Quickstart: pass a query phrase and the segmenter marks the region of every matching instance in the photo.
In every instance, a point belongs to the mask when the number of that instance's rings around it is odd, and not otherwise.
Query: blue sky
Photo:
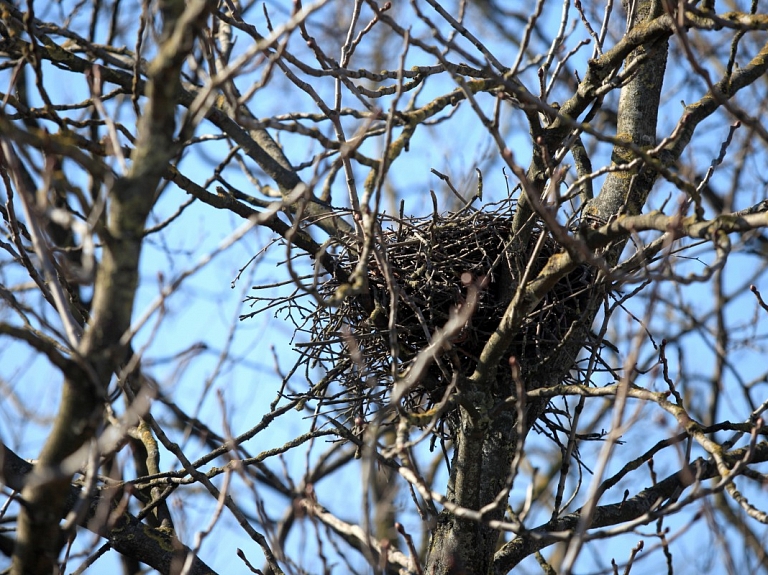
[[[149,343],[144,362],[164,393],[188,413],[195,412],[212,373],[218,373],[202,403],[200,418],[222,433],[224,416],[235,435],[260,422],[281,384],[276,371],[287,374],[296,358],[291,328],[282,314],[270,311],[240,323],[238,316],[250,310],[243,302],[252,285],[274,283],[288,278],[279,264],[286,256],[284,247],[270,244],[274,236],[264,228],[251,229],[240,242],[220,252],[217,247],[244,223],[239,217],[195,203],[173,224],[147,241],[142,257],[141,283],[136,302],[137,319],[152,304],[161,288],[208,255],[215,254],[211,262],[183,282],[179,290],[167,299],[159,326],[156,314],[137,335],[135,347]],[[446,122],[417,132],[409,151],[399,158],[390,173],[386,188],[391,193],[381,207],[391,213],[404,198],[407,214],[423,215],[432,211],[429,189],[448,199],[444,184],[429,171],[433,168],[449,175],[462,194],[474,189],[476,166],[483,170],[484,200],[495,201],[507,195],[507,184],[495,146],[468,106],[460,106]],[[727,268],[726,287],[743,291],[729,307],[727,322],[742,327],[733,333],[746,339],[734,359],[743,378],[764,372],[765,316],[755,312],[754,296],[744,290],[743,280],[755,270],[755,259],[734,255]],[[25,347],[2,339],[2,376],[31,410],[48,418],[54,413],[58,395],[58,374]],[[679,287],[664,283],[663,292],[671,304],[651,317],[652,332],[656,338],[677,334],[671,325],[689,308],[698,315],[706,315],[712,299],[710,284]],[[319,501],[350,521],[360,516],[361,484],[358,468],[353,466],[316,486]],[[706,393],[714,355],[694,329],[679,335],[681,355],[669,353],[672,374],[683,368],[701,375],[701,387],[685,388],[695,406],[697,392]],[[271,84],[253,99],[253,110],[258,118],[297,110],[316,113],[315,105],[276,72]],[[39,424],[13,413],[12,400],[0,403],[0,434],[25,457],[35,456],[50,419]],[[223,573],[231,564],[234,547],[242,547],[255,565],[261,565],[260,553],[225,513],[226,536],[216,534],[203,545],[203,557]],[[631,428],[608,474],[674,427],[670,419],[647,407],[639,415],[649,423]],[[658,135],[666,135],[682,113],[679,98],[689,101],[702,92],[701,82],[682,83],[683,59],[673,50],[666,84],[678,87],[664,104]],[[308,428],[310,411],[290,413],[244,445],[252,454],[280,445]],[[721,115],[702,127],[685,161],[698,173],[705,171],[727,134],[727,124]],[[172,506],[188,542],[209,517],[215,504],[210,498],[189,496],[181,489]],[[184,174],[202,184],[227,151],[223,142],[212,142],[187,155],[180,165]],[[518,164],[526,166],[532,152],[523,114],[505,105],[500,119]],[[621,562],[641,535],[629,534],[585,552],[579,571],[587,573],[607,554]],[[329,446],[322,439],[270,464],[273,471],[301,477],[307,465]],[[60,100],[79,101],[86,96],[84,80],[46,67],[53,91]],[[289,541],[289,548],[310,569],[317,569],[314,532],[307,519]],[[746,166],[754,186],[739,195],[737,210],[765,197],[765,182],[760,179],[765,154],[756,152]],[[281,141],[291,162],[299,164],[320,150],[302,138],[281,133]],[[153,222],[167,218],[188,195],[170,184],[153,211]],[[629,339],[639,326],[628,314],[618,313],[612,338],[626,354]],[[534,436],[528,449],[531,464],[543,472],[552,456],[543,437]],[[748,413],[739,394],[726,394],[723,417],[743,420]],[[418,533],[420,521],[413,512],[407,492],[400,493],[401,519],[412,534]],[[418,99],[421,104],[454,86],[448,77],[430,81]],[[278,518],[289,502],[257,486],[271,517]],[[662,182],[649,202],[654,208],[678,200],[680,193]],[[252,194],[254,185],[233,165],[224,172],[229,184]],[[496,32],[488,29],[489,46],[510,61],[515,59]],[[657,463],[659,478],[679,468],[679,459],[673,456]],[[333,205],[345,205],[346,193],[342,176],[333,184]],[[411,48],[406,66],[434,64],[433,59]],[[256,512],[248,488],[236,479],[243,509]],[[548,3],[544,17],[555,26],[560,18],[560,4]],[[523,502],[527,485],[522,480],[512,492],[512,508]],[[702,270],[701,260],[674,260],[681,271]],[[712,184],[725,186],[730,179],[731,164],[725,163]],[[600,143],[592,159],[596,167],[605,162],[611,149]],[[618,485],[607,500],[617,501],[625,487],[635,491],[637,478]],[[209,451],[192,440],[183,444],[191,458]],[[4,268],[3,284],[23,281],[17,269]],[[602,444],[584,444],[583,460],[593,461]],[[691,520],[683,513],[667,521],[673,531]],[[572,61],[581,70],[591,48],[584,48]],[[218,372],[216,368],[234,325],[231,347]],[[682,553],[694,563],[702,559],[685,542]],[[316,27],[335,15],[329,8],[311,22]],[[547,519],[545,507],[534,511],[531,526]],[[164,408],[157,403],[153,413],[162,423],[170,418]],[[164,452],[161,467],[177,469],[179,464]],[[644,379],[642,385],[664,387],[658,375]],[[755,284],[768,295],[766,276],[756,274]],[[329,98],[333,85],[319,82],[314,87]],[[523,74],[528,85],[535,86],[535,66]],[[489,115],[495,105],[492,97],[479,97]],[[371,155],[383,144],[376,140],[361,149]],[[642,316],[646,303],[639,299],[629,308]],[[183,361],[164,361],[190,349],[202,349],[185,356]],[[639,358],[649,365],[654,354],[647,346]],[[290,292],[288,287],[258,292],[264,296]],[[247,50],[250,41],[241,35],[235,50]],[[765,381],[754,388],[756,397],[766,397]],[[196,135],[215,132],[210,124],[203,122]],[[108,559],[100,559],[94,572],[108,571]],[[256,258],[232,287],[240,269],[256,254]],[[584,32],[576,23],[571,47]],[[305,381],[298,375],[290,384],[300,390]],[[422,449],[421,460],[425,463],[435,456]],[[283,4],[272,3],[267,5],[278,15]],[[361,183],[367,174],[361,167],[355,175]],[[0,76],[0,85],[8,85],[8,72]],[[244,76],[241,89],[255,80]],[[311,168],[301,174],[307,182],[311,176]],[[122,120],[131,125],[128,107]],[[398,53],[391,53],[387,64],[397,60]],[[732,374],[721,385],[733,386]],[[293,49],[307,55],[298,41]],[[522,476],[529,477],[533,468],[525,467]],[[704,246],[701,258],[712,258]],[[174,440],[185,441],[180,430]]]

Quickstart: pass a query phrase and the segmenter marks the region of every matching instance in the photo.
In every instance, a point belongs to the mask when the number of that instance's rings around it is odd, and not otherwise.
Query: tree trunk
[[[516,393],[510,375],[499,370],[494,386],[476,382],[471,391],[462,390],[461,394],[473,409],[461,409],[460,424],[456,426],[455,447],[447,495],[454,504],[476,511],[492,502],[506,488],[512,473],[511,464],[518,444],[525,437],[517,437],[516,411],[495,412],[500,403]],[[484,515],[483,522],[462,518],[447,510],[441,512],[430,544],[425,572],[430,575],[485,574],[494,572],[494,555],[498,545],[499,532],[487,526],[487,520],[502,519],[507,502],[506,496],[493,511]],[[618,137],[643,149],[654,146],[659,101],[667,57],[667,43],[665,39],[636,49],[627,57],[627,66],[640,59],[631,79],[621,91],[618,124]],[[571,328],[566,341],[560,342],[558,349],[546,350],[542,359],[522,369],[521,376],[526,390],[557,385],[568,375],[580,351],[602,300],[604,289],[597,287],[589,295],[588,299],[574,298]],[[639,213],[657,176],[656,170],[649,165],[633,173],[615,172],[610,174],[599,196],[587,206],[585,213],[603,220],[624,212]],[[659,15],[659,2],[641,1],[636,3],[635,14],[629,18],[636,27]],[[525,434],[544,410],[546,401],[526,405],[523,429]],[[613,157],[614,163],[624,163],[634,159],[634,153],[627,147],[615,146]],[[623,245],[614,246],[606,256],[609,262],[617,260]],[[560,279],[574,268],[563,265]]]

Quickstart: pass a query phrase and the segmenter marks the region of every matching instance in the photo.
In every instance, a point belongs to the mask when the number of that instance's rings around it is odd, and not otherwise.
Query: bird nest
[[[367,417],[389,401],[396,382],[413,366],[422,351],[443,336],[433,361],[402,398],[406,409],[424,410],[438,402],[460,377],[473,373],[481,353],[508,306],[526,266],[532,279],[559,248],[555,241],[547,237],[532,258],[542,228],[535,226],[523,251],[514,257],[510,248],[513,207],[508,201],[478,210],[469,208],[456,213],[419,218],[403,217],[387,221],[381,216],[373,247],[364,265],[360,267],[361,246],[340,249],[336,256],[338,265],[354,278],[354,270],[365,270],[365,280],[352,295],[338,297],[348,286],[331,277],[317,287],[316,296],[335,305],[320,305],[311,310],[292,299],[285,307],[295,322],[298,333],[307,333],[309,341],[295,344],[302,354],[299,364],[305,366],[308,376],[314,367],[323,367],[324,379],[314,385],[307,398],[321,398],[326,406],[334,405],[349,417]],[[589,267],[581,266],[560,280],[525,320],[504,360],[514,355],[523,372],[534,370],[560,345],[573,323],[583,319],[593,280]],[[459,316],[461,326],[445,337],[444,327]]]

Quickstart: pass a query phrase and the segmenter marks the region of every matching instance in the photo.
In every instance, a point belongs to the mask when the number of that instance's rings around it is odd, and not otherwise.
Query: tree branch
[[[715,460],[696,459],[690,466],[671,475],[656,484],[621,502],[595,507],[589,529],[612,526],[642,518],[642,524],[648,524],[667,512],[663,503],[676,500],[686,487],[720,476]],[[566,534],[577,527],[581,519],[581,509],[571,514],[554,520],[519,535],[503,546],[494,556],[494,574],[502,575],[512,570],[520,561],[536,552],[562,540],[561,534]],[[768,461],[768,442],[763,442],[755,446],[750,462],[755,463]],[[731,452],[723,456],[726,461],[734,465],[743,460],[750,448],[746,447]]]

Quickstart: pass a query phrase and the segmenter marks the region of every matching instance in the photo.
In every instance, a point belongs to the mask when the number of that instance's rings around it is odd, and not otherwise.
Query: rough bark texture
[[[528,314],[555,283],[575,268],[571,254],[555,254],[530,286],[524,287],[520,297],[513,299],[496,333],[492,336],[481,357],[481,364],[469,385],[472,391],[460,390],[473,409],[461,411],[460,424],[456,430],[456,444],[448,492],[452,502],[476,511],[493,501],[504,488],[510,475],[512,459],[522,437],[517,437],[515,412],[494,413],[494,408],[507,397],[516,395],[509,375],[498,368],[499,361],[507,351],[522,318]],[[655,142],[657,113],[667,54],[667,42],[665,36],[638,47],[627,56],[626,64],[630,67],[638,58],[636,73],[621,91],[618,126],[619,137],[642,148],[652,147]],[[426,570],[431,575],[504,572],[493,560],[499,533],[480,522],[463,519],[444,509],[440,516],[430,544]],[[574,323],[568,338],[544,362],[521,374],[526,390],[557,385],[571,369],[581,349],[602,299],[603,290],[597,289],[586,304],[582,300],[581,320]],[[657,176],[656,170],[649,165],[636,173],[618,172],[612,173],[588,213],[605,221],[623,212],[639,213]],[[639,27],[659,16],[659,2],[637,2],[635,24]],[[536,155],[528,174],[532,183],[526,192],[540,194],[543,188],[540,181],[541,158]],[[545,400],[526,406],[526,420],[522,428],[527,432],[545,407]],[[622,146],[615,146],[614,163],[624,163],[634,159],[633,152]],[[520,227],[534,210],[522,201],[516,222]],[[552,153],[559,145],[558,132],[552,130],[544,140]],[[504,503],[485,516],[486,520],[502,518],[506,503],[504,498]],[[613,246],[609,259],[615,261],[620,256],[621,246]],[[505,558],[502,566],[510,565]]]
[[[745,296],[756,299],[754,317],[768,309],[761,295],[768,268],[756,265],[739,289],[725,289],[743,268],[724,268],[729,253],[765,255],[768,201],[759,196],[768,133],[760,120],[768,111],[751,86],[768,72],[768,14],[716,11],[714,4],[624,0],[625,31],[620,4],[533,2],[527,21],[491,2],[467,3],[458,20],[441,2],[293,2],[293,9],[255,11],[234,1],[211,5],[210,0],[157,0],[141,3],[67,2],[74,12],[58,25],[45,2],[0,0],[0,50],[9,87],[0,108],[0,181],[8,200],[0,209],[11,244],[2,243],[1,335],[51,364],[64,382],[55,422],[44,422],[48,437],[35,466],[6,449],[0,459],[17,527],[0,537],[0,552],[13,559],[12,574],[54,572],[76,527],[88,528],[108,542],[85,562],[112,548],[128,574],[149,566],[165,574],[210,572],[174,534],[173,519],[197,529],[206,502],[217,502],[209,529],[197,531],[204,550],[258,572],[247,546],[255,542],[265,557],[264,573],[344,569],[344,562],[378,573],[509,573],[552,544],[567,543],[537,558],[547,572],[583,569],[582,553],[632,527],[659,522],[641,538],[653,542],[663,570],[695,529],[665,542],[662,521],[720,497],[739,513],[713,507],[719,538],[743,537],[751,549],[744,564],[768,564],[758,534],[743,519],[767,515],[738,492],[734,479],[760,479],[758,463],[768,459],[757,361],[734,362],[729,353],[764,353],[757,328],[742,320]],[[182,288],[215,258],[238,270],[238,284],[254,271],[253,317],[276,311],[293,324],[293,339],[277,337],[272,366],[261,342],[244,348],[236,312],[210,378],[197,376],[219,343],[213,329],[171,358],[173,321],[159,321],[174,297],[184,299],[184,314],[213,309],[207,291]],[[155,284],[138,273],[143,242],[166,251],[173,273],[163,268],[153,339],[135,355],[129,333],[136,290]],[[491,190],[482,206],[482,172],[471,201],[456,158],[469,159],[472,121],[496,144],[498,154],[477,150]],[[432,218],[405,215],[420,208],[428,187],[420,176],[442,145],[449,169],[432,195]],[[241,403],[241,388],[266,365],[279,385],[274,402]],[[699,364],[686,368],[695,337],[711,344],[710,401],[702,400]],[[308,431],[274,446],[276,422],[291,426],[296,408],[307,416]],[[525,508],[545,517],[539,527],[517,519],[508,505],[525,486],[531,489]],[[204,405],[223,377],[234,382],[221,397],[223,434]],[[357,476],[362,455],[362,505],[357,506],[331,482]],[[249,222],[241,228],[197,221],[199,208]],[[188,251],[183,237],[194,225],[219,243]],[[116,374],[128,405],[104,421]],[[661,101],[669,40],[673,35],[679,59]],[[417,549],[404,525],[419,513],[425,549]],[[665,425],[629,419],[629,402],[642,405]],[[181,398],[163,383],[167,362],[175,362]],[[699,312],[701,289],[715,281],[712,308]],[[16,411],[21,432],[33,401],[26,392]],[[316,553],[293,553],[313,530]],[[645,205],[669,193],[680,197],[651,212]],[[181,408],[199,391],[198,419]],[[281,368],[292,344],[299,358],[289,372]],[[171,495],[186,504],[171,514],[164,499]],[[79,83],[73,97],[58,87],[70,78]],[[84,493],[81,470],[99,474]],[[166,184],[171,197],[148,216]],[[259,264],[277,250],[278,270]],[[519,46],[520,59],[510,71],[510,46]],[[448,485],[434,482],[448,459]],[[572,481],[584,467],[595,472],[588,481]],[[92,539],[79,537],[71,550],[78,554]],[[173,454],[170,465],[158,465],[162,448]],[[244,268],[233,247],[254,256]],[[286,505],[282,520],[272,512],[278,498]],[[600,440],[600,456],[580,446]],[[531,437],[534,425],[556,441]],[[527,462],[546,466],[531,479]],[[251,349],[256,361],[242,361],[241,349]],[[527,170],[514,158],[531,153]],[[502,165],[511,186],[498,185]],[[589,333],[600,309],[601,330]],[[694,133],[707,117],[709,134]],[[262,418],[237,417],[250,408]],[[585,503],[574,513],[571,496]]]
[[[70,491],[71,472],[86,461],[85,455],[76,455],[94,436],[102,421],[105,394],[113,373],[126,358],[127,342],[121,339],[129,329],[138,279],[138,267],[146,219],[154,204],[159,181],[175,151],[174,145],[176,96],[178,90],[180,69],[205,21],[210,6],[202,0],[185,5],[183,0],[161,2],[164,19],[163,34],[160,52],[150,66],[147,104],[139,124],[137,141],[131,165],[126,175],[115,182],[109,194],[109,210],[103,237],[104,247],[96,276],[91,318],[77,349],[81,370],[64,380],[59,410],[52,430],[40,454],[34,473],[22,491],[23,506],[20,516],[12,569],[14,575],[49,575],[55,568],[64,538],[59,526]],[[63,469],[62,465],[71,457],[77,458]]]
[[[107,518],[113,519],[104,510],[113,512],[115,508],[108,499],[96,495],[88,499],[88,507],[80,524],[94,533],[108,538],[110,545],[117,551],[127,557],[133,558],[165,575],[177,572],[190,551],[186,546],[182,545],[169,529],[152,528],[131,514],[124,512],[115,520],[107,522]],[[5,447],[2,454],[2,479],[9,488],[19,491],[23,489],[27,478],[33,471],[33,465]],[[81,489],[74,485],[69,485],[65,498],[63,513],[67,514],[82,501]],[[190,575],[203,575],[215,572],[196,556],[192,560],[189,570]]]
[[[639,65],[633,77],[621,91],[618,112],[616,137],[645,150],[652,148],[656,143],[656,132],[661,91],[666,65],[668,50],[668,38],[664,36],[634,50],[627,59],[626,66]],[[640,213],[658,174],[654,166],[644,165],[638,170],[612,172],[608,175],[600,193],[584,212],[603,221],[624,214],[634,215]],[[661,2],[638,2],[635,16],[638,27],[662,15]],[[632,150],[623,146],[614,146],[612,160],[614,164],[623,164],[634,160],[636,156]],[[620,252],[614,249],[614,257],[618,258]]]
[[[517,442],[515,420],[511,413],[505,412],[493,418],[479,419],[465,409],[461,409],[460,421],[452,463],[448,495],[452,502],[463,507],[476,510],[491,502],[505,486]],[[473,519],[464,519],[444,509],[438,518],[431,540],[426,573],[486,573],[490,570],[499,535],[497,531]],[[486,520],[502,519],[506,507],[504,503],[485,515]],[[482,410],[481,401],[489,402],[490,398],[481,391],[468,396],[479,400],[476,407]]]

